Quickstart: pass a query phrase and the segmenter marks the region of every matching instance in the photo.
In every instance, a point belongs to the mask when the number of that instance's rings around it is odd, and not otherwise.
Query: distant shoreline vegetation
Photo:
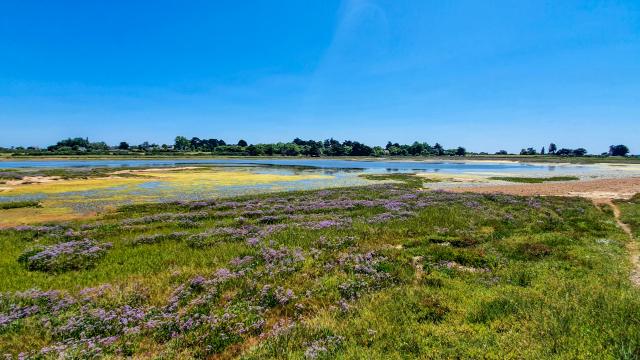
[[[341,142],[332,138],[322,141],[295,139],[290,142],[283,142],[263,144],[250,144],[244,139],[233,145],[218,139],[202,139],[195,137],[189,139],[183,136],[177,136],[173,144],[158,144],[146,142],[138,145],[131,145],[126,142],[121,142],[114,147],[101,141],[92,142],[87,138],[68,138],[46,148],[32,147],[0,148],[0,152],[8,153],[12,156],[90,155],[179,155],[197,153],[224,156],[280,156],[337,157],[346,156],[353,157],[364,156],[371,157],[394,156],[453,156],[482,155],[513,156],[524,155],[528,156],[571,157],[593,156],[584,148],[571,149],[558,147],[552,142],[545,151],[544,145],[539,152],[531,147],[521,150],[518,155],[502,150],[492,154],[484,152],[477,153],[469,152],[462,146],[447,149],[438,143],[431,145],[425,142],[415,142],[409,145],[389,142],[384,146],[370,146],[357,141],[347,140]],[[624,145],[611,145],[608,151],[596,156],[629,156],[629,148]]]

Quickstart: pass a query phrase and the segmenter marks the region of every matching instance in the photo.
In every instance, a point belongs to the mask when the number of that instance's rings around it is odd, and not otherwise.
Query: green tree
[[[535,149],[530,147],[531,148],[523,149],[520,151],[520,155],[536,155],[537,153]]]
[[[385,149],[379,146],[374,146],[372,156],[379,157],[384,156],[385,152]]]
[[[444,154],[444,150],[442,146],[438,143],[436,143],[433,148],[434,150],[435,155],[440,156],[442,156]]]
[[[573,156],[578,156],[578,157],[586,155],[587,151],[586,149],[582,148],[578,148],[571,151]]]
[[[627,146],[623,145],[611,145],[609,149],[609,153],[607,153],[611,156],[626,156],[629,152],[629,150]]]
[[[186,137],[182,136],[178,136],[175,138],[174,145],[174,149],[180,151],[188,150],[190,147],[191,143]]]
[[[109,146],[104,142],[95,142],[89,144],[89,150],[96,151],[105,151],[109,149]]]

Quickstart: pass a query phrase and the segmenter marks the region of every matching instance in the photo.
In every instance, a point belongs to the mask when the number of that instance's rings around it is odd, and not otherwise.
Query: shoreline
[[[372,157],[368,156],[362,157],[314,157],[294,156],[290,157],[282,156],[246,156],[197,154],[185,155],[71,155],[21,156],[14,157],[10,156],[0,156],[0,169],[3,163],[10,162],[58,161],[130,160],[134,161],[143,160],[270,160],[306,160],[313,161],[322,160],[376,162],[411,162],[434,163],[442,162],[461,163],[467,162],[484,163],[505,163],[571,165],[595,165],[600,164],[618,166],[622,166],[635,164],[640,165],[640,157],[619,158],[599,157],[569,157],[515,156],[469,155],[463,157],[453,156],[425,157],[390,157]]]

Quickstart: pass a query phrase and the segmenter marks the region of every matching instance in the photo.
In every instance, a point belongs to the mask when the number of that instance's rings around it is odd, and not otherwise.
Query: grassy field
[[[574,198],[537,198],[421,191],[411,180],[397,183],[340,189],[263,195],[205,201],[131,205],[96,220],[56,225],[22,226],[0,232],[0,354],[16,358],[88,358],[92,357],[177,359],[202,358],[386,359],[393,358],[606,358],[631,359],[640,356],[640,291],[630,284],[626,235],[618,229],[611,213],[601,211],[586,200]],[[637,219],[638,201],[620,204],[628,220]]]
[[[426,183],[440,182],[440,179],[429,178],[420,176],[416,176],[416,174],[404,173],[397,174],[362,174],[358,176],[368,180],[382,181],[387,180],[403,183],[410,187],[421,188]]]

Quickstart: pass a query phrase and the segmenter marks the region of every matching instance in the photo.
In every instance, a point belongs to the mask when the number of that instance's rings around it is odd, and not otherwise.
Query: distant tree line
[[[546,152],[544,145],[538,153],[535,148],[531,147],[524,149],[524,148],[520,151],[520,155],[551,155],[565,157],[579,157],[584,156],[589,152],[583,148],[570,149],[572,148],[562,148],[558,149],[556,143],[551,143],[548,145],[548,149]],[[611,145],[608,152],[603,152],[600,156],[627,156],[630,152],[627,146],[623,145]],[[499,155],[507,155],[506,150],[495,153]]]
[[[546,153],[544,145],[538,153],[535,148],[529,147],[520,151],[520,155],[544,155],[567,156],[572,156],[579,157],[587,155],[587,150],[583,148],[569,149],[571,148],[564,148],[558,149],[555,143],[550,143],[548,147],[548,151]]]
[[[415,142],[411,144],[400,144],[389,141],[384,147],[378,146],[371,146],[352,140],[339,141],[332,138],[323,141],[295,139],[289,142],[249,144],[246,140],[240,140],[234,144],[228,143],[221,139],[203,139],[196,137],[189,138],[182,136],[177,136],[172,144],[158,144],[146,142],[136,145],[132,145],[124,141],[115,146],[110,146],[103,142],[92,142],[87,138],[70,138],[59,141],[54,145],[49,146],[45,149],[34,147],[0,148],[1,152],[8,152],[18,155],[45,155],[49,154],[70,155],[92,154],[137,155],[135,154],[155,155],[183,153],[246,156],[306,156],[310,157],[333,156],[337,157],[344,156],[463,156],[470,154],[477,155],[490,155],[486,153],[468,153],[464,147],[444,148],[439,142],[432,145],[425,142]],[[539,151],[532,147],[522,149],[518,155],[539,155],[569,157],[578,157],[587,155],[587,150],[583,148],[572,149],[566,148],[558,148],[555,143],[550,143],[545,151],[544,145]],[[608,152],[602,153],[601,156],[626,156],[630,153],[626,145],[611,145]],[[502,150],[495,153],[495,155],[515,155]]]
[[[240,140],[236,145],[229,144],[222,140],[214,139],[201,139],[196,137],[189,139],[179,135],[174,142],[173,148],[177,151],[188,151],[211,152],[218,154],[259,156],[309,156],[313,157],[326,156],[439,156],[447,155],[454,156],[466,156],[466,150],[462,147],[451,149],[445,149],[438,143],[432,146],[426,143],[415,142],[410,145],[401,145],[397,143],[388,142],[385,147],[371,146],[352,140],[339,141],[332,138],[323,141],[295,139],[291,142],[283,143],[249,144],[244,140]]]

